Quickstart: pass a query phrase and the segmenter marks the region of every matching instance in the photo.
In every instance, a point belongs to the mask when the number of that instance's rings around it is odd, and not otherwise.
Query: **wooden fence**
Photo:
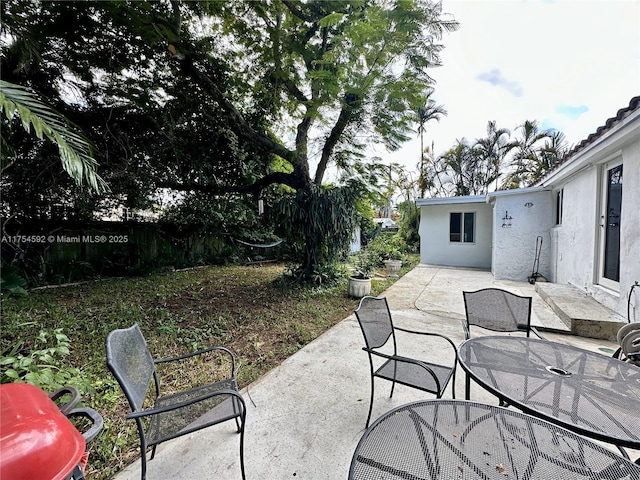
[[[247,260],[252,254],[265,252],[251,252],[227,234],[210,234],[197,231],[183,232],[171,225],[150,223],[112,222],[62,223],[58,221],[27,225],[23,224],[4,224],[2,240],[2,263],[16,265],[29,280],[30,286],[46,284],[70,282],[93,277],[148,273],[165,269],[211,264],[221,264]],[[282,253],[275,250],[268,253],[275,255]]]

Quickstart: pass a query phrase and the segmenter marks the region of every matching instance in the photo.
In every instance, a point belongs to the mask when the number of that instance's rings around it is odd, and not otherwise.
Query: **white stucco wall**
[[[519,189],[512,192],[503,192],[499,195],[490,198],[494,208],[492,273],[496,279],[506,279],[518,281],[526,281],[533,272],[537,237],[542,236],[542,245],[537,272],[548,278],[551,276],[551,240],[549,232],[553,224],[553,199],[550,191],[545,191],[518,193]],[[507,213],[511,220],[503,220]]]
[[[640,134],[617,142],[612,141],[595,150],[590,156],[583,169],[565,179],[561,179],[553,185],[555,192],[564,187],[563,224],[551,229],[552,242],[556,244],[552,254],[552,280],[557,283],[567,283],[575,286],[590,294],[598,301],[626,318],[628,294],[635,281],[640,282]],[[619,288],[615,289],[599,284],[600,262],[600,211],[602,203],[602,181],[605,164],[621,158],[623,163],[623,185],[621,219],[620,272]],[[640,293],[636,287],[631,303],[631,321],[640,321]]]
[[[482,268],[490,269],[491,263],[492,207],[485,203],[474,202],[474,203],[441,204],[433,205],[421,205],[420,234],[420,259],[421,263],[437,265]],[[449,220],[451,212],[476,212],[476,220],[475,242],[471,243],[449,242]]]
[[[554,259],[555,265],[555,273],[554,282],[564,284],[569,283],[587,292],[589,284],[593,283],[594,277],[596,247],[595,243],[597,234],[596,227],[598,218],[597,211],[598,206],[597,189],[597,169],[593,168],[575,177],[564,186],[563,199],[563,213],[562,224],[554,227],[551,233],[557,246]]]

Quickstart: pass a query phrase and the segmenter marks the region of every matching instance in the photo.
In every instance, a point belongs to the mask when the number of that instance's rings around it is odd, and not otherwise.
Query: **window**
[[[450,215],[450,242],[454,242],[473,243],[475,238],[475,212],[452,212]]]
[[[563,202],[563,189],[562,189],[557,192],[556,197],[556,214],[555,223],[556,225],[560,225],[562,224]]]

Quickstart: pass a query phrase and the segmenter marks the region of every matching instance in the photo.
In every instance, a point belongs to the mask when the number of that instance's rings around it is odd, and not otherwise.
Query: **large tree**
[[[350,222],[307,215],[326,202],[346,198],[323,187],[328,168],[333,164],[348,174],[359,164],[367,147],[378,143],[393,151],[409,138],[414,112],[426,102],[432,83],[428,69],[439,64],[442,34],[457,28],[457,23],[443,16],[440,4],[424,0],[371,0],[236,2],[171,2],[17,2],[3,7],[10,24],[4,29],[14,41],[5,51],[12,76],[24,77],[34,89],[57,100],[53,106],[74,110],[76,123],[84,125],[82,118],[93,117],[92,134],[103,134],[101,167],[118,173],[131,192],[145,198],[154,187],[215,195],[234,192],[257,195],[271,184],[285,185],[298,193],[293,198],[301,219],[290,224],[303,232],[305,247],[301,260],[305,272],[310,273],[317,264],[328,259],[322,237],[327,237],[327,229],[348,227]],[[349,216],[351,212],[340,207],[332,214]],[[68,102],[69,90],[77,103]]]

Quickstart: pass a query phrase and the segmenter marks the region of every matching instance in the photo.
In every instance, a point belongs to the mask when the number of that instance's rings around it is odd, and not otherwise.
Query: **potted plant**
[[[357,298],[361,298],[371,293],[371,279],[375,272],[375,261],[366,253],[360,252],[357,257],[356,270],[355,274],[351,275],[348,280],[348,295]]]
[[[402,253],[397,248],[390,246],[386,253],[386,257],[383,263],[389,271],[389,277],[396,277],[402,265]]]

